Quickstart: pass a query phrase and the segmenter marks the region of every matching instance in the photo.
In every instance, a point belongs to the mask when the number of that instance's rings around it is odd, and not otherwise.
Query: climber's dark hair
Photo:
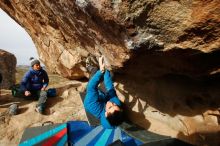
[[[121,109],[120,111],[116,111],[112,114],[106,117],[109,122],[112,126],[116,126],[120,125],[123,121],[124,120],[123,116],[123,112]]]

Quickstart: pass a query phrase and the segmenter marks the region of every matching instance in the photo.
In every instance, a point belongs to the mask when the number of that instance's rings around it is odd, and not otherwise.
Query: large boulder
[[[0,7],[22,26],[28,32],[36,46],[40,57],[49,70],[56,72],[66,77],[73,79],[78,79],[86,76],[85,63],[85,59],[88,55],[97,56],[101,53],[105,56],[110,68],[115,69],[122,67],[127,60],[131,60],[132,56],[135,52],[130,50],[137,50],[141,49],[150,50],[159,50],[164,51],[178,48],[183,49],[194,49],[204,52],[208,52],[219,49],[220,41],[219,10],[220,4],[218,0],[204,1],[205,0],[186,1],[182,0],[178,1],[174,0],[170,1],[150,0],[134,1],[122,0],[112,1],[104,0],[100,1],[92,0],[78,0],[74,1],[70,0],[63,1],[35,0],[16,0],[14,1],[0,1]]]
[[[131,120],[153,131],[173,136],[201,145],[218,143],[219,127],[218,116],[219,112],[218,108],[220,104],[219,100],[220,92],[219,94],[220,52],[220,21],[219,0],[196,0],[192,1],[180,0],[141,0],[137,1],[125,0],[116,0],[112,1],[104,0],[99,1],[95,0],[68,0],[64,1],[38,0],[16,0],[12,1],[6,0],[0,2],[0,7],[22,26],[28,33],[31,37],[37,48],[40,58],[49,70],[60,74],[65,77],[72,79],[79,79],[87,76],[86,63],[86,59],[89,55],[94,58],[101,54],[105,56],[106,62],[109,68],[115,72],[115,78],[118,82],[117,91],[126,104]]]
[[[2,76],[2,79],[1,88],[8,89],[14,84],[15,84],[16,78],[15,80],[16,68],[16,57],[12,54],[1,49],[0,50],[0,72]]]

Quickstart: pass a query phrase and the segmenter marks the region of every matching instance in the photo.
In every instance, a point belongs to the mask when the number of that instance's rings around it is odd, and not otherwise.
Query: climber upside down
[[[109,70],[106,69],[104,61],[104,57],[103,56],[99,58],[99,69],[96,69],[98,68],[92,66],[88,66],[88,70],[93,74],[94,74],[90,79],[87,85],[86,96],[84,102],[84,106],[86,111],[90,113],[100,120],[101,125],[105,128],[110,128],[110,129],[114,128],[119,125],[123,122],[123,111],[121,105],[121,103],[116,94],[111,75]],[[98,88],[99,84],[103,81],[106,91],[105,93]]]

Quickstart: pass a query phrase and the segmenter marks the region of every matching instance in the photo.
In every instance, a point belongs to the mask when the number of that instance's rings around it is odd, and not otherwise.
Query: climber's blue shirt
[[[105,106],[108,100],[109,101],[114,102],[116,105],[121,106],[121,103],[116,94],[112,81],[110,73],[107,69],[104,74],[104,84],[107,91],[107,93],[106,94],[97,88],[103,75],[100,71],[97,71],[93,77],[92,77],[88,83],[87,88],[86,96],[84,102],[84,106],[86,110],[100,120],[100,122],[103,126],[105,128],[114,128],[114,126],[110,125],[110,124],[106,118],[105,115]]]
[[[28,72],[27,71],[23,78],[21,82],[21,91],[32,91],[41,90],[41,89],[43,86],[46,87],[48,86],[49,80],[48,76],[46,71],[41,68],[40,70],[33,70],[31,67]]]

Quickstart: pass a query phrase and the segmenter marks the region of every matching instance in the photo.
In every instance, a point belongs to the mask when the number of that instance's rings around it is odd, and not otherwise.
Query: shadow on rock
[[[200,146],[219,146],[220,144],[220,139],[219,141],[220,133],[219,131],[214,131],[216,132],[197,132],[193,134],[187,136],[180,132],[177,137],[181,139],[192,143],[193,144]]]
[[[18,109],[18,114],[22,114],[26,112],[28,109],[27,107],[23,107]]]
[[[220,105],[220,99],[218,98],[220,95],[220,74],[218,70],[220,67],[220,51],[216,51],[208,53],[204,53],[200,51],[191,49],[181,50],[180,48],[165,52],[159,51],[152,51],[142,50],[136,53],[138,55],[133,57],[133,59],[125,65],[125,69],[119,70],[115,73],[116,80],[123,85],[124,91],[120,91],[125,97],[126,103],[131,110],[135,105],[139,112],[143,113],[148,105],[149,105],[157,109],[161,112],[174,116],[178,114],[188,116],[200,114],[209,109],[217,109]],[[131,95],[133,99],[129,98]],[[144,105],[142,101],[146,102]]]
[[[54,106],[58,103],[63,101],[64,99],[62,97],[58,96],[54,97],[51,97],[47,99],[45,111],[44,115],[49,115],[53,113],[50,109],[51,108]]]

